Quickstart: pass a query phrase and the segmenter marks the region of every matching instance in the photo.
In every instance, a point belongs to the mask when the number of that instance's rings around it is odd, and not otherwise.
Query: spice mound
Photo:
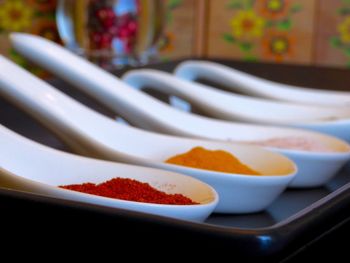
[[[191,205],[198,204],[187,197],[181,194],[168,194],[164,192],[158,190],[151,186],[147,183],[143,183],[136,180],[125,178],[114,178],[110,180],[99,184],[88,183],[78,184],[59,186],[61,188],[100,196],[131,201],[160,204],[183,205]]]
[[[260,173],[252,169],[246,165],[242,163],[234,156],[230,153],[222,150],[208,150],[202,147],[196,147],[185,153],[178,155],[172,157],[165,161],[167,163],[180,165],[189,167],[209,170],[228,173],[234,173],[252,175],[260,175]]]

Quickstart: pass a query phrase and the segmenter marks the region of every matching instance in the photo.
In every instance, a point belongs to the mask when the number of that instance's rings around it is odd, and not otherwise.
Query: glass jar
[[[134,66],[135,65],[145,64],[156,58],[157,50],[156,45],[162,34],[164,22],[164,11],[163,0],[59,0],[58,3],[56,16],[59,34],[66,47],[77,53],[86,57],[92,61],[106,69],[111,70],[128,65]]]

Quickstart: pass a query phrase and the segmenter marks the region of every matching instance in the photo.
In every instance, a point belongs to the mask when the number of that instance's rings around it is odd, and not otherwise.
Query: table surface
[[[166,240],[165,244],[172,244],[178,238],[182,239],[182,245],[196,242],[204,246],[217,247],[222,253],[235,251],[239,255],[249,257],[254,256],[275,261],[288,258],[289,262],[303,255],[309,254],[333,241],[335,234],[344,233],[344,229],[348,227],[347,220],[350,215],[347,211],[350,205],[350,191],[348,186],[350,166],[348,165],[332,180],[322,188],[310,189],[287,190],[265,211],[260,213],[244,215],[219,215],[215,214],[209,217],[205,224],[198,224],[136,213],[65,201],[2,189],[0,193],[0,209],[7,212],[4,220],[11,222],[17,216],[26,217],[37,223],[43,220],[54,220],[58,219],[79,225],[79,218],[94,225],[104,222],[104,229],[118,222],[118,227],[114,227],[114,232],[118,230],[118,235],[128,240],[131,232],[140,238],[140,233],[148,235],[152,233],[153,239]],[[350,75],[348,70],[310,67],[304,66],[268,64],[259,64],[220,60],[220,62],[261,77],[286,83],[324,89],[349,90]],[[31,118],[4,100],[0,98],[0,123],[27,137],[44,144],[65,151],[71,151],[57,138]],[[115,118],[114,114],[90,98],[70,88],[69,85],[58,79],[49,79],[51,84],[83,103],[110,117]],[[178,61],[147,66],[154,68],[170,71],[177,65]],[[149,90],[150,93],[166,100],[166,96]],[[114,73],[119,76],[126,70]],[[158,246],[164,243],[154,241]]]

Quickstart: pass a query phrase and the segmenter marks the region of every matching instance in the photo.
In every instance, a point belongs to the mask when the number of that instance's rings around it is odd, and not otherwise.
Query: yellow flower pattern
[[[265,25],[265,20],[262,18],[256,15],[256,13],[252,10],[246,10],[248,11],[242,10],[244,11],[239,11],[237,15],[233,17],[231,21],[232,33],[234,37],[239,38],[252,38],[261,37],[263,33]]]
[[[280,11],[283,7],[283,2],[280,0],[269,0],[267,3],[267,8],[272,11],[275,12],[276,12]]]
[[[263,53],[265,57],[270,59],[276,62],[280,62],[287,58],[289,58],[293,56],[294,55],[295,41],[294,35],[290,33],[282,32],[275,30],[268,30],[262,40]]]
[[[350,16],[349,16],[345,18],[345,19],[342,23],[338,25],[338,31],[340,34],[340,39],[341,39],[343,43],[349,44],[350,42]]]
[[[279,38],[281,39],[276,39],[271,43],[271,47],[275,53],[281,54],[285,53],[288,49],[288,43],[285,39]]]
[[[229,25],[231,29],[231,33],[225,32],[222,35],[222,39],[228,44],[236,46],[242,55],[244,60],[251,61],[255,61],[259,60],[259,56],[269,60],[280,61],[285,58],[289,59],[293,59],[293,50],[295,43],[292,29],[294,25],[293,16],[302,9],[302,5],[292,0],[227,0],[227,6],[232,12],[232,16]]]
[[[57,1],[55,0],[0,0],[0,35],[2,42],[0,45],[0,53],[8,57],[31,72],[41,77],[47,77],[48,75],[45,71],[40,68],[34,66],[21,56],[12,48],[7,35],[12,32],[25,32],[40,35],[55,41],[58,42],[60,41],[57,30],[55,20],[55,8]]]
[[[10,1],[6,1],[0,5],[0,28],[9,31],[20,31],[28,29],[31,26],[33,14],[34,13],[32,9],[24,4],[23,1],[15,0]]]
[[[336,11],[339,16],[338,23],[333,25],[334,35],[331,35],[328,40],[331,48],[337,49],[338,54],[342,55],[344,57],[336,60],[341,62],[341,60],[345,61],[345,65],[350,69],[350,1],[343,1]]]

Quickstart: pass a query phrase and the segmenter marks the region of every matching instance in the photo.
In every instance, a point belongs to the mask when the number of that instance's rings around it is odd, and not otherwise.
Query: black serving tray
[[[27,224],[17,226],[16,231],[23,233],[32,232],[36,235],[64,237],[70,232],[69,242],[93,242],[88,238],[91,234],[100,235],[101,239],[95,239],[97,245],[103,243],[102,234],[107,233],[111,236],[117,236],[124,246],[158,248],[170,251],[199,251],[200,255],[212,254],[231,255],[248,259],[256,259],[272,262],[290,262],[314,256],[339,256],[347,250],[338,239],[350,232],[350,165],[347,165],[339,174],[322,188],[310,189],[287,189],[265,212],[242,215],[227,215],[213,214],[203,223],[183,221],[168,218],[64,200],[6,189],[0,189],[0,201],[1,221],[10,225],[24,218]],[[336,88],[340,90],[347,90],[350,77],[347,70],[288,65],[258,64],[221,60],[220,62],[241,70],[281,82],[320,88]],[[71,152],[62,142],[31,118],[0,98],[0,123],[17,132],[43,144],[65,151]],[[83,103],[108,116],[115,118],[114,114],[81,93],[69,88],[69,85],[58,79],[49,79],[50,83]],[[171,71],[180,61],[156,64],[148,67]],[[53,229],[46,231],[44,226],[48,222],[58,222]],[[148,89],[148,92],[162,99],[167,100],[166,96]],[[124,71],[116,71],[115,75],[121,75]]]

